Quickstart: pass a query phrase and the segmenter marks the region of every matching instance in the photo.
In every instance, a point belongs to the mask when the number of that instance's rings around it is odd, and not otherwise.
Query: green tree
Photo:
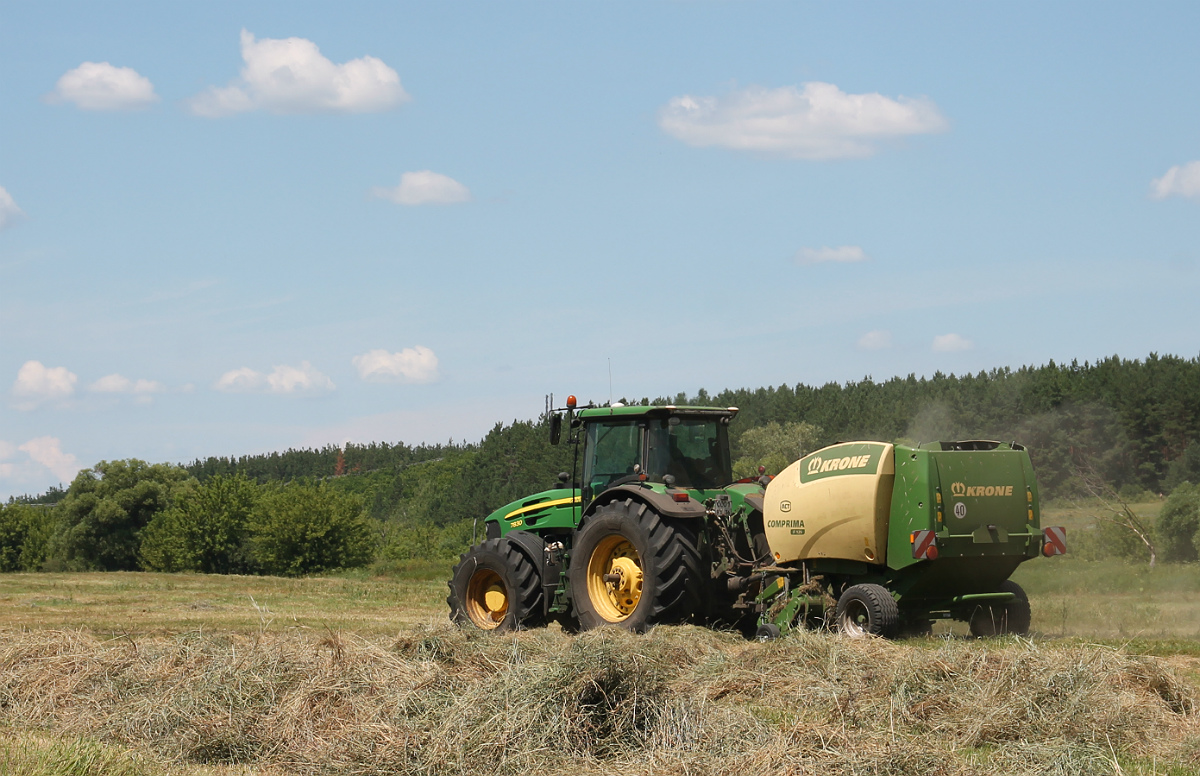
[[[0,504],[0,572],[23,571],[35,571],[40,569],[45,559],[47,543],[53,522],[53,509],[20,503]]]
[[[767,473],[777,474],[792,463],[818,447],[821,431],[818,427],[806,422],[789,422],[782,424],[772,421],[763,426],[746,430],[738,440],[736,460],[734,464],[734,478],[740,478],[756,476],[760,465],[766,467]]]
[[[1163,485],[1168,491],[1172,491],[1185,482],[1200,486],[1200,441],[1193,441],[1186,449],[1180,458],[1170,463]]]
[[[252,572],[254,565],[247,544],[250,523],[259,495],[260,488],[242,473],[231,476],[216,474],[201,485],[178,496],[173,506],[156,514],[143,532],[140,553],[143,566],[149,570],[166,571],[181,571],[185,570],[224,574]]]
[[[1187,562],[1197,560],[1200,556],[1196,542],[1197,534],[1200,529],[1200,485],[1185,483],[1174,490],[1163,505],[1158,518],[1156,528],[1163,546],[1164,560]]]
[[[139,568],[138,553],[142,531],[156,514],[170,506],[174,495],[195,484],[184,469],[167,464],[151,464],[135,459],[99,462],[93,469],[80,472],[72,483],[59,507],[60,520],[50,545],[48,563],[55,568],[83,570],[135,570]]]
[[[364,565],[371,560],[371,535],[361,497],[339,492],[325,483],[318,484],[295,482],[266,491],[259,499],[252,523],[251,546],[256,560],[267,573],[294,576],[341,568],[350,568]]]

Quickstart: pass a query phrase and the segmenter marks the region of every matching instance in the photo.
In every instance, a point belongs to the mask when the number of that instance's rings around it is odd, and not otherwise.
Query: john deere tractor
[[[1027,452],[1019,444],[982,441],[939,442],[913,447],[866,441],[840,443],[806,455],[777,474],[733,481],[728,431],[738,408],[620,405],[579,407],[571,396],[566,406],[550,414],[551,443],[559,443],[564,417],[575,452],[575,473],[559,475],[558,486],[504,506],[485,518],[485,539],[465,553],[454,569],[447,601],[455,622],[497,632],[539,626],[555,619],[572,631],[608,625],[639,631],[655,624],[694,622],[738,628],[749,635],[770,639],[796,627],[829,626],[851,636],[928,633],[934,619],[964,619],[976,635],[1027,632],[1030,618],[1029,600],[1009,576],[1026,559],[1065,553],[1065,531],[1040,527],[1037,485]]]

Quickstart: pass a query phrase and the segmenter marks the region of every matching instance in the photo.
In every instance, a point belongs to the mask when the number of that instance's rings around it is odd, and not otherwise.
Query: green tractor
[[[639,632],[653,625],[693,622],[738,629],[761,638],[773,638],[792,628],[823,624],[851,636],[871,634],[888,637],[929,632],[934,619],[964,619],[976,635],[1027,632],[1030,618],[1028,599],[1009,576],[1026,559],[1065,553],[1064,529],[1040,527],[1037,486],[1027,452],[1018,444],[981,441],[943,442],[911,447],[878,442],[842,442],[807,455],[773,476],[733,480],[728,430],[738,408],[620,405],[579,407],[571,396],[566,407],[550,412],[550,442],[559,443],[565,414],[578,477],[560,473],[558,486],[503,506],[485,518],[485,540],[471,548],[454,568],[447,600],[453,621],[482,629],[502,631],[540,626],[554,619],[570,631],[611,625]]]

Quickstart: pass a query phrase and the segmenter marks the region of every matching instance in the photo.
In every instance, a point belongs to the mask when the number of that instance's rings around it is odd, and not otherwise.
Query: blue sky
[[[989,369],[1058,360],[1200,354],[1200,4],[1190,3],[349,3],[0,3],[0,495],[42,491],[105,458],[173,461],[351,441],[477,440],[496,422],[536,416],[546,392],[598,400],[619,397]]]

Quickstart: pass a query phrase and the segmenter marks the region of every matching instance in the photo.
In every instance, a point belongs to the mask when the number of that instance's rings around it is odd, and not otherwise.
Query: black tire
[[[884,587],[874,584],[859,584],[846,589],[838,599],[835,611],[835,621],[838,632],[852,638],[859,638],[870,635],[892,638],[897,634],[899,623],[899,611],[896,601]]]
[[[577,619],[583,631],[609,624],[639,633],[654,624],[673,624],[687,621],[699,612],[707,578],[703,573],[695,528],[690,522],[662,517],[646,505],[631,499],[601,505],[580,527],[572,552],[568,576]]]
[[[462,556],[453,571],[447,603],[450,608],[450,617],[456,623],[502,632],[541,625],[544,621],[543,590],[537,568],[518,544],[503,538],[493,538],[475,546]]]
[[[781,634],[780,628],[776,625],[771,623],[758,626],[754,635],[755,640],[762,642],[771,641],[780,638]]]
[[[999,592],[1012,592],[1015,598],[1007,602],[978,605],[970,614],[969,621],[971,635],[978,637],[988,637],[1007,634],[1024,635],[1028,634],[1031,622],[1031,610],[1027,595],[1017,583],[1007,580],[1000,585]]]

